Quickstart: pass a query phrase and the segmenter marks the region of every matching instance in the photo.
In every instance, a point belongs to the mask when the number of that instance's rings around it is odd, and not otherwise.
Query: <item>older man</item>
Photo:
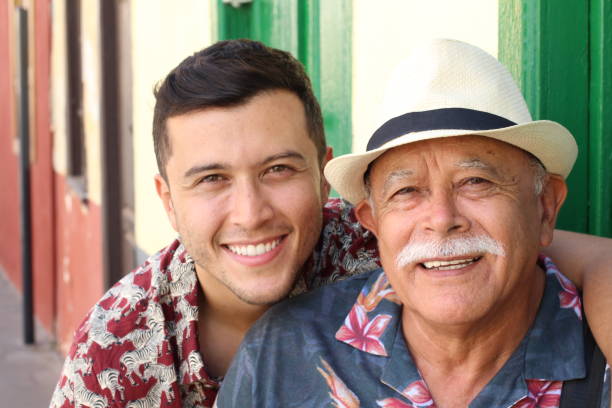
[[[400,67],[386,99],[388,119],[371,138],[367,152],[343,156],[329,162],[325,172],[333,187],[355,205],[359,221],[377,236],[383,269],[315,292],[273,308],[247,336],[226,378],[218,400],[218,407],[374,407],[558,407],[561,400],[575,400],[582,407],[608,407],[611,378],[604,376],[605,362],[598,350],[589,350],[590,337],[583,334],[581,302],[576,290],[549,258],[539,256],[540,250],[551,243],[556,217],[567,192],[565,182],[578,152],[572,135],[559,124],[548,121],[532,121],[523,98],[505,68],[485,52],[462,42],[439,40],[422,49]],[[585,385],[592,391],[585,395],[571,389]]]

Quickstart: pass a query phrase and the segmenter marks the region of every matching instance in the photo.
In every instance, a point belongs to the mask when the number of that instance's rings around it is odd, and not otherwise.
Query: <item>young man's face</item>
[[[245,104],[228,108],[211,108],[170,118],[166,123],[172,151],[166,166],[168,182],[157,176],[157,188],[173,227],[178,232],[185,247],[196,263],[196,271],[205,291],[207,285],[217,286],[246,303],[261,305],[277,302],[290,292],[301,268],[313,250],[322,226],[322,206],[327,198],[328,188],[323,178],[314,143],[309,137],[303,105],[297,96],[289,92],[277,90],[258,94]]]

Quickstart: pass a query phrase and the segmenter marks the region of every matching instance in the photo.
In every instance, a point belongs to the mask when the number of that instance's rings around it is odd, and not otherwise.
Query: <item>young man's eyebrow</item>
[[[228,168],[228,166],[222,163],[218,162],[219,163],[214,163],[202,165],[193,166],[186,171],[183,176],[184,179],[187,179],[197,174],[208,171],[217,170],[222,170]]]
[[[193,176],[207,171],[224,170],[228,169],[230,166],[221,162],[193,166],[186,171],[183,176],[184,179],[187,179]],[[261,166],[277,160],[288,158],[293,158],[301,161],[306,162],[305,157],[301,154],[295,151],[287,151],[272,155],[264,159],[261,163]]]
[[[414,171],[409,169],[403,169],[399,170],[393,171],[387,176],[383,185],[383,196],[386,196],[389,190],[395,182],[399,179],[405,178],[414,174]]]
[[[287,151],[272,155],[268,157],[261,162],[262,165],[265,164],[278,160],[290,158],[288,159],[296,159],[301,161],[306,162],[306,158],[301,154],[298,152],[291,150]]]

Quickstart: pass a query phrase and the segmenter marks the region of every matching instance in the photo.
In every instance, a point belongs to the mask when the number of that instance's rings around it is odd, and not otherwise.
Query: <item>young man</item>
[[[331,157],[331,150],[326,147],[320,109],[302,66],[290,54],[247,40],[220,42],[186,59],[168,75],[157,90],[153,134],[160,175],[155,178],[156,187],[169,218],[180,238],[152,257],[105,294],[78,329],[53,398],[51,407],[92,406],[211,406],[222,378],[247,328],[273,304],[292,293],[302,292],[345,276],[376,268],[377,260],[374,237],[360,226],[348,204],[339,200],[326,201],[329,188],[322,175],[323,166]],[[587,251],[570,239],[560,242],[561,248],[579,278],[586,266],[575,259]],[[591,244],[587,248],[603,258],[604,251]],[[584,287],[598,276],[590,270]],[[604,302],[601,294],[594,300]]]

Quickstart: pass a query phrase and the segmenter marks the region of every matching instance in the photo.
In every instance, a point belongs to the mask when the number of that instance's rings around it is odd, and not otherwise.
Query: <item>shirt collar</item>
[[[546,271],[546,286],[535,321],[527,337],[525,361],[525,377],[529,379],[541,379],[562,381],[583,378],[586,374],[583,346],[583,329],[581,300],[578,291],[571,281],[560,272],[550,258],[542,256],[539,261],[540,266]]]
[[[200,290],[193,260],[186,250],[182,243],[177,241],[172,258],[167,264],[165,271],[167,278],[167,288],[166,292],[170,300],[169,304],[175,329],[178,355],[180,363],[179,374],[179,382],[184,385],[189,385],[195,382],[200,382],[207,386],[218,386],[216,379],[211,378],[206,371],[202,355],[199,349],[198,334],[198,298]]]

